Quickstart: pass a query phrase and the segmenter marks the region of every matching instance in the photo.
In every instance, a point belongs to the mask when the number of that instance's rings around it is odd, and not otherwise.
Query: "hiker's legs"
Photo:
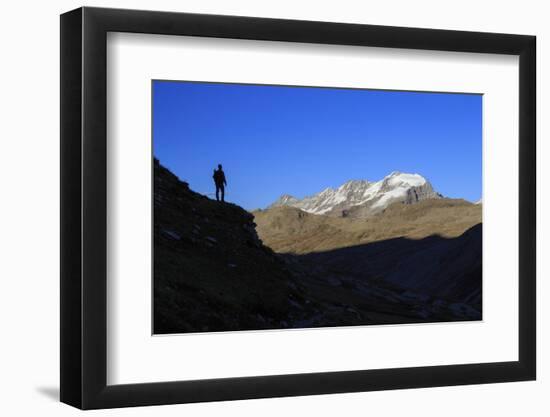
[[[221,201],[224,202],[224,188],[226,187],[222,186],[220,187],[221,191]]]
[[[218,186],[216,186],[216,190],[215,194],[216,196],[216,200],[219,201],[219,195],[220,187]],[[222,201],[223,199],[223,191],[222,193]]]

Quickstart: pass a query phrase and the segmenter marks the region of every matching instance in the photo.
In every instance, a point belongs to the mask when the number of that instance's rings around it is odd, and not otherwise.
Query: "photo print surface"
[[[154,80],[152,84],[153,150],[153,334],[164,334],[466,321],[482,320],[482,94],[419,92]]]

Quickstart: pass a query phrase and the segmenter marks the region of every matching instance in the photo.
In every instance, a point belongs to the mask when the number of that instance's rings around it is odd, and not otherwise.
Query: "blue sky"
[[[222,163],[227,178],[226,199],[247,209],[264,208],[285,193],[299,198],[319,192],[328,187],[336,187],[351,179],[379,180],[393,171],[419,173],[428,179],[437,191],[446,196],[476,201],[481,198],[482,176],[482,96],[474,95],[299,87],[159,81],[153,81],[153,153],[162,163],[199,193],[210,194],[214,192],[212,173],[218,163]]]

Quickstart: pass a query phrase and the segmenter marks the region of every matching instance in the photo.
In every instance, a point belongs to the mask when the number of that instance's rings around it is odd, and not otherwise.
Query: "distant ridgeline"
[[[345,183],[336,189],[328,188],[323,191],[312,196],[306,197],[301,200],[287,194],[283,195],[268,208],[283,206],[295,207],[312,214],[322,214],[336,216],[346,216],[365,217],[380,212],[391,204],[397,202],[412,204],[428,199],[437,199],[443,196],[435,191],[429,182],[422,175],[393,172],[378,182],[370,182],[366,180],[352,180]]]

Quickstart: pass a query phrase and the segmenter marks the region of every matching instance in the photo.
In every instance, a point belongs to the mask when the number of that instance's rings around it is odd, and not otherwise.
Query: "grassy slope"
[[[279,207],[268,210],[254,212],[259,237],[270,247],[277,252],[302,254],[351,246],[400,237],[418,239],[433,235],[439,235],[445,237],[457,237],[473,226],[481,222],[481,206],[472,204],[463,200],[441,199],[433,199],[410,205],[395,203],[379,214],[366,219],[344,218],[309,214],[295,208],[287,207]]]

